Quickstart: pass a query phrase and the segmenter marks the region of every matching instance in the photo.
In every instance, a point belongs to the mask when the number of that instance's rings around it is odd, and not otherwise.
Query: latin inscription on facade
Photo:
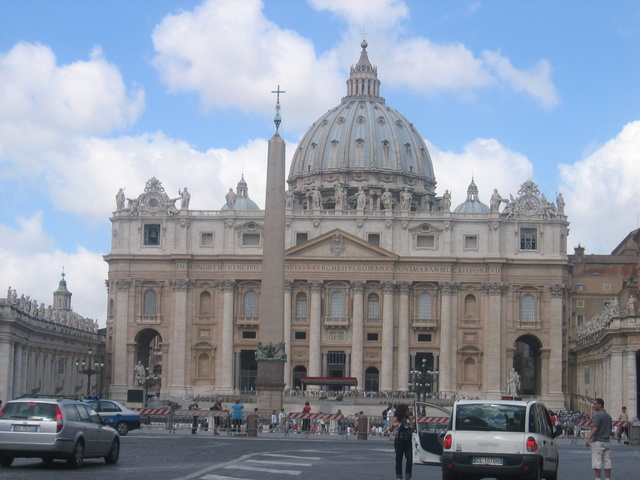
[[[294,263],[285,265],[285,271],[301,271],[310,272],[314,271],[329,272],[378,272],[401,273],[432,273],[455,274],[497,274],[501,273],[501,267],[471,266],[458,267],[425,265],[359,265],[337,264],[304,264]],[[181,262],[176,264],[176,270],[205,271],[249,271],[262,272],[262,264],[228,264],[196,263],[193,264]]]

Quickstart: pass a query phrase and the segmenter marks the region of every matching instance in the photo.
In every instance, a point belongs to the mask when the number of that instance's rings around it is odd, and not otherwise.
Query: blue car
[[[130,409],[117,401],[104,399],[89,398],[84,401],[93,407],[107,423],[110,426],[118,431],[121,436],[126,435],[129,431],[141,428],[141,421],[140,414],[136,411]]]

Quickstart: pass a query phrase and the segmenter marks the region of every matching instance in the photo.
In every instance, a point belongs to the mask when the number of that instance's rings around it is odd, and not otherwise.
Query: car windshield
[[[1,418],[8,419],[44,420],[56,420],[56,406],[52,404],[36,402],[16,402],[12,403],[8,403],[2,411]]]
[[[525,417],[526,409],[524,406],[491,404],[463,404],[457,406],[456,415],[456,429],[461,430],[474,431],[478,430],[485,431],[498,431],[521,432],[525,432]]]

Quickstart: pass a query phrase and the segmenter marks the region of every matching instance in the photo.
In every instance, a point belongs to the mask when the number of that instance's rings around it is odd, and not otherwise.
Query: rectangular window
[[[583,300],[577,300],[576,305],[579,308],[584,308],[585,306],[585,301]]]
[[[297,331],[295,332],[294,333],[294,339],[297,340],[306,340],[307,336],[305,331]]]
[[[478,236],[474,235],[467,235],[465,236],[464,237],[464,249],[467,250],[478,250]]]
[[[576,290],[578,291],[582,291],[586,290],[586,288],[584,284],[577,284],[576,286]]]
[[[302,298],[302,297],[296,299],[296,318],[300,318],[303,319],[307,318],[307,301],[306,297]]]
[[[201,236],[201,246],[205,247],[209,247],[213,246],[213,233],[202,233]]]
[[[537,229],[533,228],[522,228],[520,232],[520,250],[537,250]]]
[[[63,374],[65,373],[66,359],[65,357],[60,357],[58,360],[58,374],[62,375]]]
[[[144,246],[160,246],[160,224],[145,224],[144,227]]]
[[[379,233],[369,233],[367,239],[368,243],[369,243],[375,246],[380,246],[381,237]]]
[[[603,291],[611,291],[611,284],[603,284]]]
[[[301,245],[307,242],[308,240],[308,233],[296,233],[296,245]]]
[[[435,236],[433,235],[418,235],[416,238],[416,248],[427,248],[431,249],[435,248]]]
[[[578,316],[577,314],[577,326],[579,327],[583,325],[584,323],[584,316],[583,314],[579,314]]]
[[[432,340],[432,335],[430,334],[418,334],[418,342],[431,342]]]
[[[256,339],[257,337],[257,332],[253,331],[243,331],[242,334],[242,338],[245,339]]]
[[[377,333],[367,333],[367,338],[366,336],[367,341],[376,342],[379,340],[379,334]]]
[[[258,247],[260,246],[261,236],[259,233],[244,233],[242,236],[242,246],[247,247],[249,246],[254,247]]]

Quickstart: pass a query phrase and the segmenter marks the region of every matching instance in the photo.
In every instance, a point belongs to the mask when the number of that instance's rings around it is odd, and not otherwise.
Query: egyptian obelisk
[[[265,412],[280,411],[283,405],[284,369],[286,359],[284,339],[284,293],[285,205],[285,143],[278,131],[281,121],[279,95],[283,93],[278,85],[277,91],[271,92],[277,94],[276,112],[274,120],[276,132],[269,141],[268,149],[264,233],[260,306],[260,320],[258,348],[256,352],[257,368],[256,388],[258,409]]]

